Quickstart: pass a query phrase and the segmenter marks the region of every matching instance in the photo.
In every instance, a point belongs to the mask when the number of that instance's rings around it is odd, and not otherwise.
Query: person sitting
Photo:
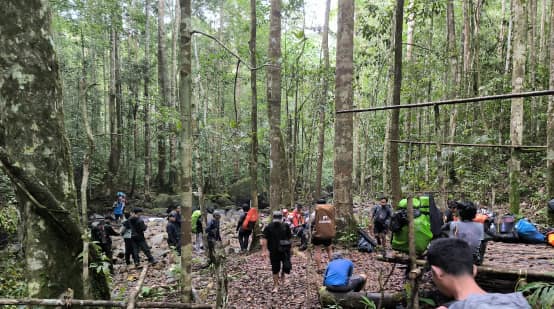
[[[472,202],[456,202],[456,207],[461,221],[452,221],[447,224],[448,232],[448,237],[453,238],[458,238],[464,240],[469,244],[473,251],[474,261],[475,265],[481,265],[483,261],[484,255],[486,248],[486,243],[484,240],[484,225],[481,223],[473,221],[477,212],[476,208]]]
[[[353,291],[357,292],[361,291],[365,284],[366,280],[366,275],[363,274],[359,275],[353,275],[353,269],[354,265],[352,261],[343,257],[342,252],[338,251],[332,254],[332,258],[327,267],[325,272],[323,285],[330,291],[333,292],[347,293],[345,292]]]
[[[455,302],[451,303],[447,306],[437,307],[440,309],[489,308],[516,309],[522,309],[531,308],[527,301],[520,292],[506,294],[492,293],[488,293],[481,288],[474,279],[477,269],[473,264],[472,249],[466,241],[455,238],[440,238],[431,242],[427,256],[427,260],[432,272],[432,280],[442,294],[446,296],[454,298]]]

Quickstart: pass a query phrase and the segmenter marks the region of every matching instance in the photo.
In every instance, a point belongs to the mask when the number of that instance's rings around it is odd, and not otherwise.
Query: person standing
[[[215,253],[215,247],[217,242],[221,242],[220,227],[220,220],[221,216],[219,212],[215,211],[213,215],[213,219],[209,222],[205,232],[206,232],[207,236],[208,246],[208,254],[209,260],[208,265],[215,264],[216,260]]]
[[[146,231],[147,227],[144,221],[140,216],[140,213],[142,213],[142,208],[134,208],[129,219],[130,224],[132,233],[131,237],[133,245],[133,252],[135,264],[138,268],[140,265],[140,258],[139,254],[142,250],[146,256],[148,260],[151,264],[155,264],[156,262],[150,251],[150,249],[145,239],[144,232]]]
[[[192,231],[195,235],[195,237],[194,250],[197,252],[201,252],[203,249],[203,235],[202,216],[201,211],[197,209],[192,214],[191,222],[192,228],[191,226]]]
[[[331,260],[332,252],[332,242],[336,234],[335,215],[335,210],[333,205],[326,204],[326,199],[319,199],[316,203],[315,211],[312,215],[311,222],[313,233],[311,241],[314,246],[314,258],[318,272],[322,273],[323,271],[321,263],[321,251],[316,247],[319,247],[327,252],[327,256],[328,260]]]
[[[378,245],[385,247],[387,242],[387,234],[389,229],[392,216],[392,208],[388,202],[388,197],[381,197],[379,204],[374,206],[372,214],[374,234],[377,239]]]
[[[366,274],[357,275],[353,275],[354,264],[351,260],[344,258],[342,252],[338,251],[339,252],[334,252],[325,272],[323,285],[330,291],[344,293],[351,291],[360,292],[364,286],[366,281]]]
[[[177,251],[177,255],[180,256],[181,254],[181,227],[179,223],[178,225],[177,218],[178,217],[177,213],[171,212],[168,217],[168,222],[166,228],[167,233],[168,237],[167,240],[169,248],[173,248]]]
[[[117,192],[117,198],[113,205],[113,211],[115,219],[115,220],[118,224],[123,218],[123,216],[126,204],[127,203],[125,194],[122,192]]]
[[[261,243],[263,257],[265,258],[269,255],[270,262],[272,270],[273,282],[273,288],[272,292],[277,292],[280,282],[283,286],[285,283],[285,274],[289,274],[292,268],[290,252],[291,250],[291,240],[292,234],[289,226],[282,222],[283,216],[279,210],[272,213],[272,222],[264,228],[262,237],[260,241]]]
[[[472,249],[466,241],[456,238],[440,238],[431,242],[428,250],[427,261],[431,268],[433,282],[441,292],[446,296],[454,298],[455,302],[451,303],[447,306],[438,307],[438,309],[492,308],[513,309],[530,309],[531,307],[523,296],[521,292],[505,294],[493,293],[488,293],[481,288],[476,282],[474,278],[477,272],[477,268],[473,265]]]
[[[125,248],[124,254],[126,265],[130,265],[131,263],[130,258],[132,255],[133,259],[133,263],[138,264],[136,257],[133,253],[133,242],[131,238],[132,234],[132,231],[129,219],[130,215],[129,213],[125,213],[124,216],[125,219],[122,221],[122,225],[120,233],[123,236]]]
[[[299,237],[301,241],[300,248],[299,250],[303,251],[307,249],[307,239],[305,231],[306,224],[304,215],[301,204],[296,204],[295,210],[292,213],[292,217],[293,234],[294,234]]]
[[[249,238],[252,232],[253,231],[249,229],[245,229],[243,225],[245,219],[250,208],[249,204],[245,203],[242,206],[243,213],[241,215],[237,223],[236,232],[238,232],[238,237],[239,243],[241,250],[241,252],[246,252],[248,248],[249,242]]]
[[[98,242],[99,246],[106,256],[109,263],[110,272],[114,273],[113,272],[113,260],[112,243],[111,236],[119,236],[119,233],[116,232],[111,225],[111,216],[105,216],[105,219],[93,223],[91,232],[92,240]]]

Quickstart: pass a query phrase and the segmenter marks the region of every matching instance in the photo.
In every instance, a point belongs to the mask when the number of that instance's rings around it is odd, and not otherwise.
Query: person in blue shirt
[[[360,292],[364,286],[367,278],[365,274],[353,275],[354,264],[351,260],[344,258],[342,252],[339,251],[332,254],[332,258],[327,267],[324,277],[324,285],[328,291],[345,293],[351,291]]]
[[[112,207],[115,218],[115,220],[118,224],[123,218],[123,215],[125,210],[126,202],[127,202],[125,193],[121,192],[117,192],[117,199],[114,203]]]

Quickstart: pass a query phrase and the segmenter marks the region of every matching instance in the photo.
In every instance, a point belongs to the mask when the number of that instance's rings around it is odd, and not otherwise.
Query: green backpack
[[[191,223],[192,227],[192,231],[193,233],[197,233],[196,228],[197,224],[196,223],[198,219],[199,219],[201,215],[201,211],[199,210],[195,210],[192,214]]]
[[[417,198],[413,198],[413,203],[414,211],[416,214],[414,220],[416,253],[419,254],[423,253],[426,249],[433,236],[431,228],[428,199],[424,198],[421,200]],[[392,246],[393,249],[403,252],[409,252],[408,231],[408,225],[406,224],[397,232],[393,233]],[[398,209],[407,209],[407,200],[404,199],[399,202]]]

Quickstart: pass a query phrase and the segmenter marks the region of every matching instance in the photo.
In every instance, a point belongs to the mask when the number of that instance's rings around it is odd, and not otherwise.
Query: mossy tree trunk
[[[15,188],[22,216],[23,243],[29,297],[42,298],[55,298],[68,288],[73,288],[75,297],[83,297],[82,265],[76,261],[82,247],[76,191],[74,185],[68,143],[64,130],[61,86],[57,60],[54,52],[50,30],[51,16],[46,2],[37,0],[24,1],[7,0],[0,3],[0,65],[3,69],[0,80],[0,167],[10,178]]]
[[[548,181],[548,199],[554,198],[554,95],[549,96],[547,126],[547,159]],[[551,8],[550,39],[550,66],[549,89],[554,89],[554,0],[553,0]],[[554,224],[554,214],[549,211],[549,221],[550,225]]]
[[[352,185],[353,157],[353,117],[351,113],[336,114],[335,127],[335,148],[334,171],[334,202],[339,218],[338,222],[339,226],[345,227],[349,230],[353,230],[356,225],[353,216]],[[336,56],[335,106],[336,110],[342,110],[351,109],[353,105],[353,89],[352,85],[353,75],[353,58],[354,0],[344,0],[339,3],[338,17],[337,45],[342,47],[337,49]]]

